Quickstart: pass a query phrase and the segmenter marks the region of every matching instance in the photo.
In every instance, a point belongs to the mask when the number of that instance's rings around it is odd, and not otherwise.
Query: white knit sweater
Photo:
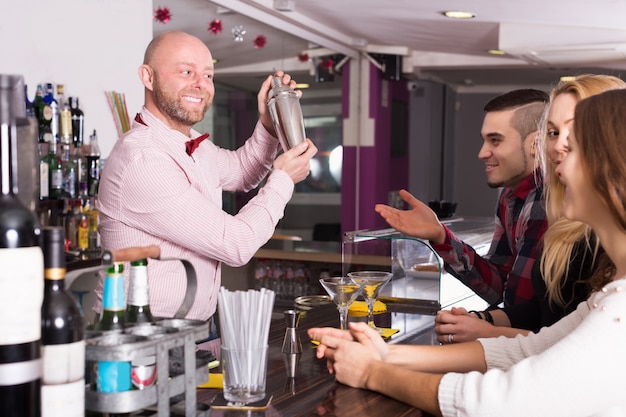
[[[513,338],[502,337],[478,340],[484,347],[488,371],[484,373],[474,372],[466,374],[450,373],[445,375],[441,382],[438,395],[443,416],[501,417],[530,416],[570,417],[585,416],[598,416],[607,417],[626,416],[626,281],[622,279],[611,283],[579,305],[575,311],[550,327],[543,328],[539,333]]]

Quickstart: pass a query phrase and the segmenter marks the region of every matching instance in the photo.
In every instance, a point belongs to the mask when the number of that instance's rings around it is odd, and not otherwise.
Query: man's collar
[[[526,198],[530,192],[543,185],[543,177],[540,170],[538,169],[532,173],[522,180],[522,181],[515,189],[511,189],[511,193],[516,197],[522,199]]]

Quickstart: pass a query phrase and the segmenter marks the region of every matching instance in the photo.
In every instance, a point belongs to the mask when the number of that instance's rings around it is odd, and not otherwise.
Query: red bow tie
[[[209,137],[209,133],[206,133],[194,139],[192,139],[186,142],[186,152],[190,157],[197,148],[201,142]]]
[[[186,142],[186,152],[190,157],[197,148],[201,142],[209,137],[209,133],[206,133],[194,139],[192,139]],[[142,124],[147,126],[145,122],[142,119],[140,114],[138,113],[135,117],[135,121]]]

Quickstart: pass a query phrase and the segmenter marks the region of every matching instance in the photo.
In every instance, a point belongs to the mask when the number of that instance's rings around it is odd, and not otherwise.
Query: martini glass
[[[348,308],[361,292],[362,286],[356,283],[352,279],[345,277],[328,277],[318,280],[336,305],[340,316],[340,329],[344,330],[347,329],[347,324]]]
[[[373,328],[381,332],[381,329],[377,328],[374,323],[374,305],[380,291],[390,280],[393,274],[389,272],[381,271],[359,271],[348,273],[348,277],[354,281],[358,285],[363,287],[363,294],[367,304],[368,310],[368,325]]]

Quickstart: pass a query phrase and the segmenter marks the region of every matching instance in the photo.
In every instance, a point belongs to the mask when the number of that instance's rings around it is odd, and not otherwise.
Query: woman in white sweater
[[[587,223],[592,227],[615,267],[609,272],[614,280],[579,305],[576,310],[553,325],[526,336],[490,338],[471,342],[438,346],[387,345],[376,331],[361,323],[352,324],[349,331],[325,328],[309,329],[309,337],[320,342],[318,357],[327,357],[329,371],[335,374],[338,381],[351,386],[377,391],[412,405],[434,415],[453,416],[564,416],[626,416],[626,356],[624,352],[626,341],[626,119],[626,90],[613,90],[582,100],[576,107],[573,135],[569,136],[569,154],[555,171],[566,187],[562,212],[566,218]]]

